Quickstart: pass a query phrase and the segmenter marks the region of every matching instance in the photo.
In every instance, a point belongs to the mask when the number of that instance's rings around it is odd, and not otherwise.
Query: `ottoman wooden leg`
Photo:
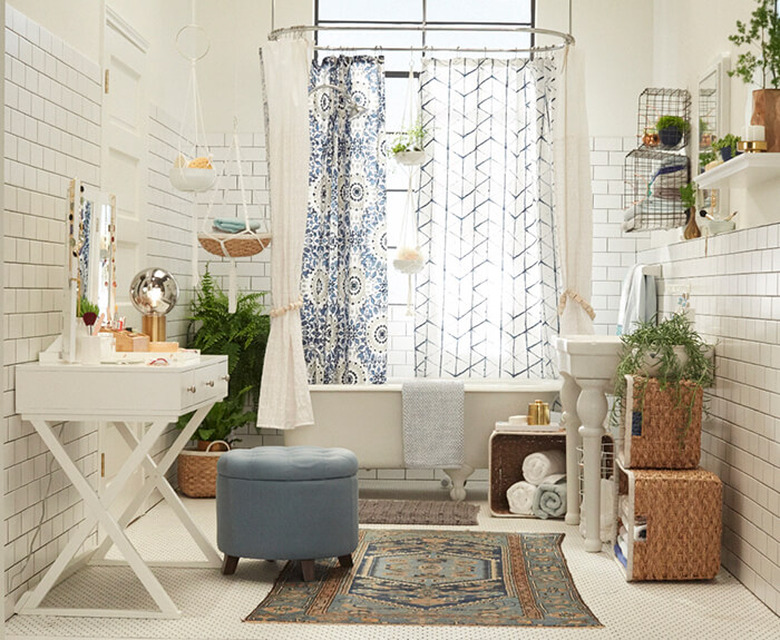
[[[353,562],[351,554],[346,554],[338,557],[338,560],[341,567],[348,568],[353,566]]]
[[[314,579],[314,559],[309,559],[307,560],[301,560],[300,562],[304,581],[308,582]]]
[[[235,573],[239,559],[240,557],[232,556],[226,554],[223,561],[222,568],[222,575],[231,575]]]

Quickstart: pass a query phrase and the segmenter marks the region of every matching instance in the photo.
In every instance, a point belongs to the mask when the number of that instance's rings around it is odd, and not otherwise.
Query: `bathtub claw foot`
[[[465,500],[466,496],[465,484],[467,479],[474,471],[473,467],[465,464],[459,468],[444,469],[444,472],[450,477],[453,486],[450,492],[451,500],[458,502]]]

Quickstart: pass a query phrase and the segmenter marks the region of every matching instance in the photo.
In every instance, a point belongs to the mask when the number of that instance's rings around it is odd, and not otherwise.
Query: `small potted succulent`
[[[655,127],[658,133],[661,145],[668,148],[673,148],[678,146],[690,128],[690,124],[683,118],[679,116],[665,115],[659,118]]]
[[[719,152],[722,159],[725,162],[738,155],[737,143],[741,141],[741,137],[729,133],[719,139],[717,139],[713,142],[712,146],[714,150]]]

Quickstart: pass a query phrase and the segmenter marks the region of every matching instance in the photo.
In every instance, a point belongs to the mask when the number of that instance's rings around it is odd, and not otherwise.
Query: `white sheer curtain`
[[[286,429],[313,424],[313,415],[308,387],[308,377],[303,351],[300,313],[301,301],[300,286],[302,257],[307,213],[309,157],[310,153],[308,91],[312,49],[310,41],[301,37],[290,37],[267,43],[261,53],[265,97],[266,139],[269,161],[272,244],[271,257],[271,291],[273,304],[270,333],[265,356],[258,410],[257,427]]]
[[[575,47],[568,47],[564,59],[565,71],[559,94],[562,107],[556,117],[556,134],[554,143],[555,163],[556,218],[558,229],[558,240],[563,280],[562,294],[559,302],[560,335],[594,334],[593,321],[595,315],[589,302],[591,294],[592,252],[592,189],[587,115],[585,107],[584,68],[583,54]]]

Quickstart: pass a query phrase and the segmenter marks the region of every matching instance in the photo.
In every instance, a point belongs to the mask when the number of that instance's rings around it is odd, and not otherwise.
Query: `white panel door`
[[[148,179],[147,169],[149,102],[147,94],[147,44],[143,37],[108,6],[104,34],[104,94],[102,113],[103,130],[102,141],[102,190],[116,195],[117,213],[116,235],[117,247],[116,270],[118,315],[126,317],[128,325],[140,331],[141,319],[129,300],[130,283],[134,275],[148,264],[146,241],[146,218]],[[99,429],[99,448],[101,468],[101,490],[105,488],[119,470],[130,450],[113,425],[102,423]],[[143,480],[139,470],[128,484],[123,496],[117,502],[117,512],[122,510]],[[142,435],[142,425],[136,425],[137,435]]]

